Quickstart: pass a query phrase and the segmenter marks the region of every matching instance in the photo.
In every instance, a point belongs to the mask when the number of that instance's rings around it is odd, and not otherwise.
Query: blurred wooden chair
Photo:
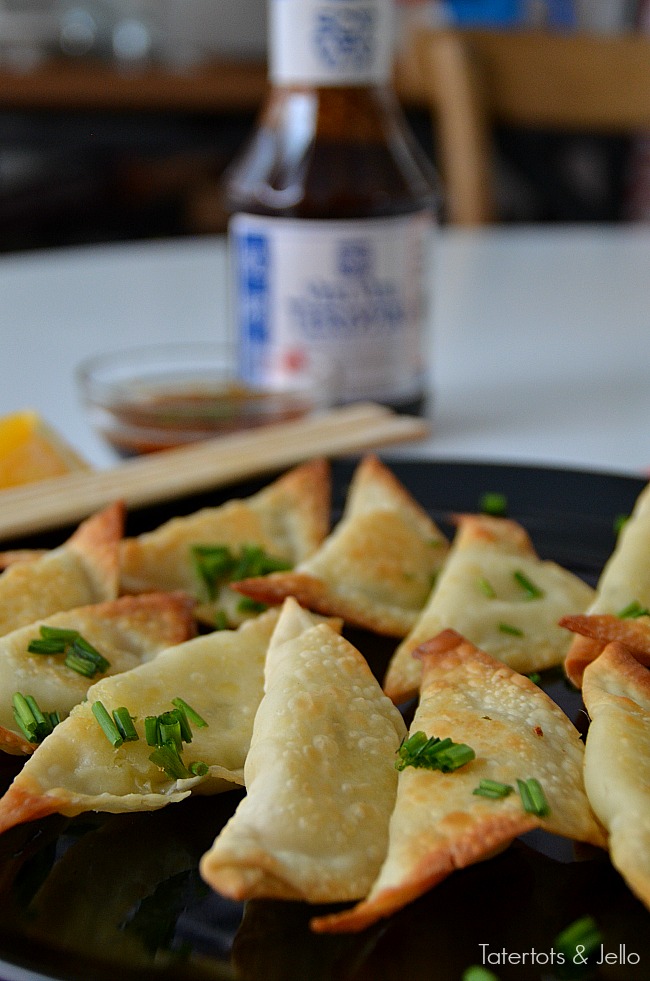
[[[496,220],[494,152],[494,127],[499,124],[548,130],[619,135],[650,130],[650,37],[632,34],[615,36],[553,33],[542,31],[508,32],[425,28],[414,33],[402,65],[402,81],[397,83],[403,98],[424,101],[431,109],[437,134],[438,164],[446,186],[448,221],[461,225],[480,225]]]

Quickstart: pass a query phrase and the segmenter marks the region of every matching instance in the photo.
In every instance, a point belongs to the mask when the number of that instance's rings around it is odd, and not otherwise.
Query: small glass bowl
[[[152,345],[94,356],[78,365],[75,374],[83,402],[89,413],[91,424],[122,458],[158,451],[220,435],[300,418],[330,405],[329,385],[326,377],[317,371],[306,369],[292,379],[291,384],[270,388],[255,388],[237,377],[235,352],[229,347],[196,343]]]

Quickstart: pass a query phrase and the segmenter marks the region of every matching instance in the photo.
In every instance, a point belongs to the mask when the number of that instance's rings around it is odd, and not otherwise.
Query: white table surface
[[[650,468],[650,229],[619,226],[547,226],[441,231],[434,252],[430,355],[433,396],[431,439],[386,451],[398,456],[543,464],[639,475]],[[23,253],[0,256],[0,330],[3,364],[0,391],[0,415],[33,406],[96,466],[109,466],[115,459],[90,429],[75,389],[73,368],[82,357],[108,350],[157,341],[218,339],[227,333],[225,241],[216,237]]]

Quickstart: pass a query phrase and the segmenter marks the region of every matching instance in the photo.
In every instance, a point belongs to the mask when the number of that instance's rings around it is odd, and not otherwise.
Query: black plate
[[[355,936],[314,936],[307,926],[314,909],[298,902],[256,901],[243,905],[221,899],[203,884],[197,872],[198,861],[241,798],[238,791],[207,799],[195,798],[150,814],[120,815],[87,814],[71,820],[56,816],[12,829],[0,838],[0,978],[7,979],[33,977],[74,981],[229,979],[258,981],[459,981],[465,968],[484,960],[499,979],[599,978],[629,980],[650,978],[650,915],[626,887],[603,853],[537,832],[518,840],[500,856],[457,873],[389,920]],[[540,554],[573,570],[593,584],[614,546],[614,520],[630,511],[645,482],[627,477],[531,467],[391,460],[391,468],[441,525],[447,526],[450,512],[477,510],[483,493],[496,490],[508,496],[508,514],[526,526]],[[596,918],[610,963],[564,974],[552,961],[553,939],[562,928],[587,912]],[[175,514],[254,492],[269,478],[130,514],[129,534],[151,528]],[[578,726],[585,719],[579,697],[557,674],[549,673],[543,683]],[[366,634],[353,636],[379,676],[383,672],[390,647]],[[340,511],[355,460],[334,464],[335,517]],[[20,763],[9,757],[0,762],[3,788]],[[62,531],[37,539],[48,544],[63,539]]]

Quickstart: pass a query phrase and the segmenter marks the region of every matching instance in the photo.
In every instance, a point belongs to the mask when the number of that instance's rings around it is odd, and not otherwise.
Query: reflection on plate
[[[198,876],[198,861],[237,805],[241,790],[210,798],[195,798],[153,813],[128,815],[86,814],[72,820],[57,816],[12,829],[0,838],[0,977],[6,981],[31,977],[78,981],[227,979],[251,981],[459,981],[465,968],[491,955],[490,967],[501,981],[574,977],[631,980],[650,977],[650,918],[600,851],[579,847],[537,831],[526,836],[494,859],[458,872],[397,915],[357,936],[313,935],[307,926],[315,909],[300,903],[261,901],[237,904],[212,893]],[[629,512],[644,482],[627,477],[497,465],[390,461],[391,468],[442,526],[452,511],[475,510],[483,493],[496,490],[507,495],[509,514],[527,528],[541,556],[554,559],[594,583],[614,544],[614,520]],[[561,973],[550,964],[553,939],[561,929],[587,912],[596,918],[612,963],[594,969]],[[263,482],[243,485],[131,514],[129,534],[152,528],[175,513],[188,513],[200,506],[251,493]],[[543,677],[543,684],[579,727],[584,719],[580,697],[556,672]],[[352,637],[379,676],[386,667],[391,644],[357,632]],[[334,465],[335,506],[341,508],[355,460]],[[12,757],[0,761],[0,780],[3,791],[21,762]]]

